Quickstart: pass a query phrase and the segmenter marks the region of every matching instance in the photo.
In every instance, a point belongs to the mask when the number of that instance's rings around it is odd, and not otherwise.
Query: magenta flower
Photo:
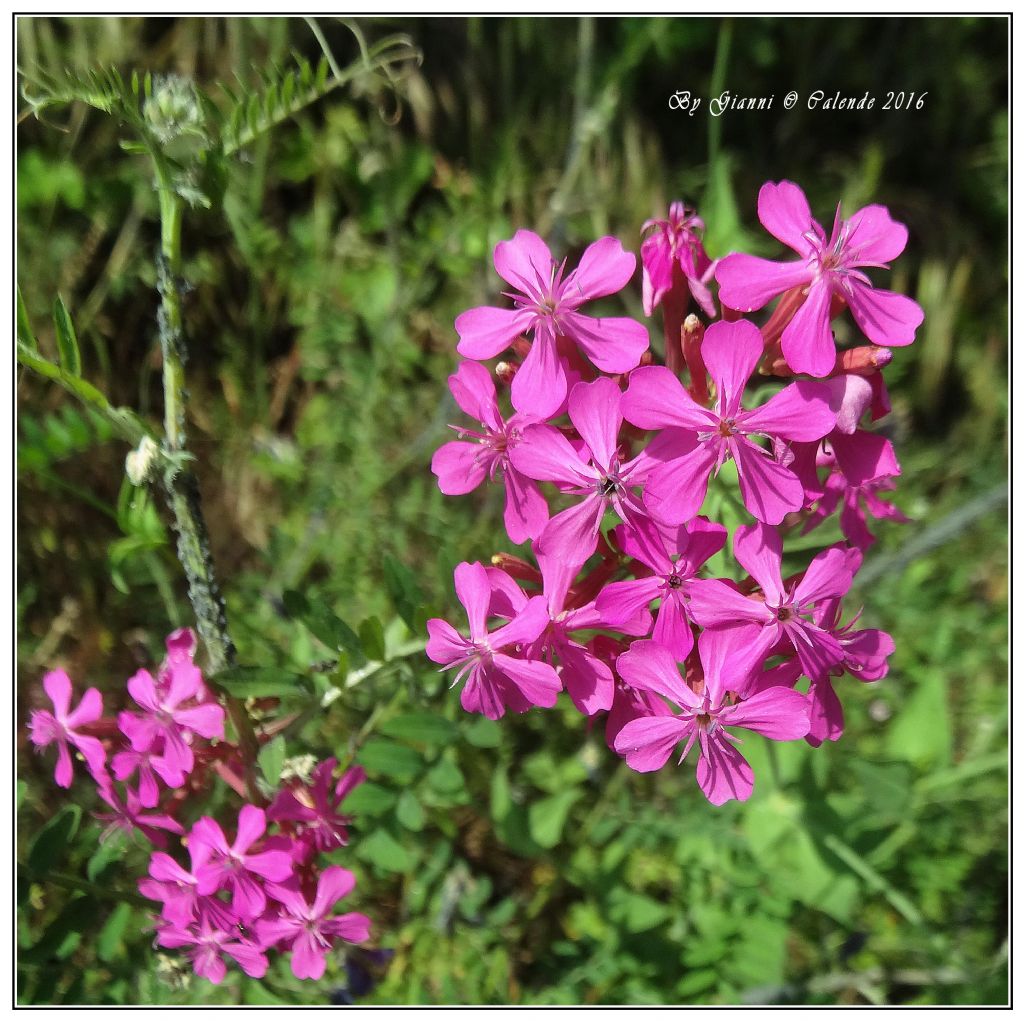
[[[685,660],[693,645],[692,621],[689,610],[689,596],[692,580],[704,563],[724,547],[729,532],[722,526],[696,517],[688,527],[678,526],[663,531],[654,521],[642,519],[622,531],[624,551],[651,570],[650,576],[611,583],[597,597],[596,606],[599,616],[610,625],[615,626],[647,608],[654,599],[661,599],[652,638],[668,649],[679,662]]]
[[[245,921],[262,914],[266,907],[266,899],[261,880],[283,882],[293,874],[292,856],[283,850],[268,850],[249,854],[249,848],[262,837],[266,828],[266,817],[263,810],[252,805],[246,805],[240,810],[236,839],[230,847],[221,828],[211,817],[204,817],[197,821],[187,839],[199,893],[207,896],[221,889],[232,890],[232,909]]]
[[[830,467],[830,472],[818,496],[818,502],[805,523],[802,534],[810,532],[840,508],[840,528],[849,542],[863,552],[876,540],[867,525],[867,512],[875,518],[907,523],[909,519],[892,504],[880,498],[878,494],[896,488],[892,480],[900,475],[901,470],[890,441],[879,435],[861,429],[849,435],[834,431],[821,446],[816,459],[816,467]]]
[[[258,946],[247,940],[240,939],[236,928],[230,929],[224,927],[208,911],[200,911],[198,920],[183,924],[170,923],[159,928],[156,939],[157,945],[168,948],[190,947],[187,953],[196,974],[216,984],[220,983],[226,975],[225,955],[235,961],[248,976],[255,978],[264,977],[268,967],[267,957]]]
[[[744,506],[759,520],[778,525],[786,514],[802,507],[805,493],[798,477],[748,437],[760,433],[774,440],[817,440],[835,428],[836,414],[829,406],[829,390],[820,383],[799,380],[782,389],[760,407],[746,412],[741,404],[744,389],[763,352],[763,338],[755,325],[742,320],[712,324],[705,333],[701,355],[717,388],[717,405],[713,411],[696,404],[671,370],[655,365],[634,370],[621,404],[625,419],[644,429],[676,428],[692,434],[689,449],[651,469],[643,500],[651,514],[669,524],[684,524],[697,514],[704,499],[711,474],[717,472],[728,458],[735,459]]]
[[[454,322],[460,338],[458,353],[478,361],[496,356],[522,334],[533,330],[533,346],[514,377],[511,388],[512,403],[518,411],[545,419],[560,407],[567,393],[566,369],[556,349],[556,336],[562,335],[576,343],[600,371],[617,374],[634,368],[650,343],[645,326],[626,317],[592,318],[577,311],[585,302],[621,291],[635,271],[636,257],[624,251],[619,240],[604,236],[585,250],[577,269],[562,279],[566,263],[556,264],[545,242],[531,231],[519,230],[512,240],[499,242],[494,251],[494,264],[498,274],[516,290],[508,294],[516,308],[479,307],[463,313]]]
[[[679,202],[673,202],[670,206],[667,220],[649,219],[640,230],[647,235],[642,243],[640,252],[643,271],[643,305],[645,315],[650,316],[666,294],[671,290],[677,273],[684,279],[693,298],[709,317],[714,318],[716,314],[715,304],[707,285],[714,272],[716,264],[710,260],[704,249],[699,232],[704,231],[704,223],[695,213]]]
[[[333,757],[326,760],[317,767],[311,785],[292,790],[286,789],[279,793],[267,811],[267,818],[273,822],[290,821],[301,824],[301,841],[322,853],[348,844],[348,825],[352,818],[340,812],[339,808],[347,795],[366,778],[365,770],[360,766],[347,770],[339,780],[333,782],[333,772],[339,762]]]
[[[461,440],[444,444],[434,454],[430,470],[437,476],[440,490],[447,495],[462,495],[475,489],[486,479],[503,479],[506,491],[505,518],[506,529],[513,542],[520,543],[539,536],[548,520],[547,505],[536,483],[516,470],[509,459],[509,450],[520,442],[523,428],[537,419],[516,413],[506,423],[498,407],[495,389],[490,373],[478,363],[466,361],[460,364],[458,371],[449,377],[450,389],[460,409],[483,425],[483,433],[455,426]],[[471,437],[477,442],[465,442],[464,437]]]
[[[629,488],[643,483],[652,462],[645,454],[623,463],[619,450],[618,435],[623,417],[620,408],[623,396],[617,385],[608,378],[600,378],[591,383],[578,383],[569,396],[568,416],[584,442],[579,451],[558,429],[547,425],[530,425],[524,432],[522,441],[510,454],[513,465],[526,476],[541,481],[552,481],[565,491],[583,499],[574,506],[552,517],[535,545],[535,551],[549,556],[561,564],[570,578],[595,551],[602,518],[610,506],[623,521],[630,522],[647,515],[639,499]]]
[[[208,739],[224,739],[224,709],[213,702],[184,703],[203,697],[206,691],[200,671],[189,661],[169,662],[166,685],[158,684],[146,670],[139,670],[127,683],[128,690],[135,702],[147,712],[143,717],[125,711],[119,715],[118,724],[136,752],[145,752],[159,746],[167,771],[189,774],[194,766],[194,757],[190,744],[193,733]]]
[[[699,625],[712,630],[735,629],[739,634],[739,645],[752,660],[761,659],[780,643],[794,649],[806,674],[814,681],[826,675],[830,667],[842,659],[842,650],[837,638],[814,619],[815,605],[824,599],[842,597],[850,587],[860,561],[848,549],[835,547],[824,550],[813,559],[801,578],[787,589],[782,579],[782,541],[776,529],[760,524],[738,527],[734,534],[734,555],[741,565],[761,586],[763,600],[745,596],[729,583],[718,579],[697,580],[692,584],[690,612]]]
[[[469,619],[470,639],[466,639],[444,620],[435,618],[427,622],[429,637],[425,652],[433,662],[460,668],[452,686],[466,676],[460,703],[467,712],[481,712],[491,719],[500,719],[508,708],[521,714],[533,706],[552,707],[562,686],[554,669],[547,663],[517,658],[502,651],[511,648],[515,650],[534,641],[546,627],[549,618],[543,597],[533,597],[511,622],[489,635],[486,626],[493,594],[487,573],[480,563],[462,563],[455,569],[455,589]]]
[[[71,785],[73,770],[69,746],[74,746],[82,755],[90,772],[98,779],[103,774],[106,755],[103,745],[97,738],[78,733],[76,728],[97,721],[102,715],[102,697],[96,688],[87,689],[77,707],[71,711],[72,684],[67,674],[62,670],[48,672],[44,677],[43,686],[54,707],[54,711],[32,710],[29,724],[29,739],[39,750],[56,742],[58,754],[54,777],[58,787],[67,788]]]
[[[107,778],[98,784],[98,794],[113,810],[111,814],[96,815],[97,821],[107,823],[99,839],[102,844],[119,830],[130,837],[137,829],[153,845],[163,850],[167,847],[166,831],[180,836],[184,831],[181,824],[167,814],[159,813],[143,813],[141,803],[136,793],[129,788],[125,788],[125,798],[123,802],[114,790],[111,781]]]
[[[195,918],[198,899],[198,879],[167,854],[163,852],[154,852],[151,856],[148,871],[148,878],[139,881],[138,888],[141,895],[149,899],[160,901],[163,905],[163,918],[178,926],[186,926]]]
[[[128,780],[133,773],[138,773],[137,793],[141,806],[148,808],[156,807],[160,795],[157,777],[169,788],[176,789],[185,784],[185,773],[180,770],[171,768],[166,760],[152,750],[136,751],[130,747],[115,754],[111,761],[111,771],[116,779],[123,782]]]
[[[764,183],[758,197],[758,219],[771,234],[801,255],[797,262],[779,263],[736,252],[720,260],[716,271],[721,303],[746,313],[761,308],[774,297],[793,288],[804,288],[807,297],[781,335],[782,352],[793,371],[821,377],[831,372],[837,355],[829,323],[833,295],[843,298],[861,330],[872,343],[888,346],[904,346],[912,343],[924,316],[920,306],[908,297],[874,287],[862,267],[888,268],[888,263],[903,251],[908,237],[906,227],[892,220],[885,206],[869,205],[844,222],[838,206],[830,238],[812,217],[805,194],[794,182]]]
[[[734,746],[738,741],[725,727],[741,727],[775,740],[796,740],[806,735],[808,728],[808,704],[805,695],[785,687],[771,687],[736,702],[729,697],[730,691],[742,696],[748,679],[745,670],[735,674],[730,656],[731,641],[717,632],[705,631],[698,644],[704,669],[704,694],[698,695],[681,679],[673,655],[656,642],[646,640],[634,643],[617,661],[617,669],[629,686],[666,698],[680,708],[671,716],[644,716],[625,724],[615,739],[614,747],[637,772],[649,772],[662,768],[679,744],[685,741],[680,764],[696,742],[700,746],[696,780],[709,801],[718,806],[731,799],[745,801],[752,793],[754,777],[748,762]]]
[[[256,932],[264,949],[282,942],[292,951],[291,964],[293,974],[300,979],[319,979],[324,974],[327,954],[336,938],[356,945],[369,937],[370,921],[364,914],[352,913],[328,918],[335,904],[350,893],[356,883],[352,873],[338,866],[330,866],[320,875],[313,904],[309,904],[296,885],[270,885],[267,890],[281,905],[282,910],[276,918],[264,918],[257,921]]]

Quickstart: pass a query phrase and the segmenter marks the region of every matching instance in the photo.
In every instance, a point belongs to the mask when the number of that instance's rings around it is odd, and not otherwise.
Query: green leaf
[[[396,809],[396,818],[406,828],[415,832],[421,831],[425,824],[425,814],[422,805],[412,790],[406,789],[400,796]]]
[[[398,739],[431,745],[444,745],[452,743],[458,737],[458,727],[448,720],[437,715],[425,714],[409,714],[397,716],[380,725],[379,730],[384,735]]]
[[[388,553],[383,559],[383,568],[385,584],[391,598],[401,618],[413,632],[417,630],[415,616],[417,608],[424,602],[424,596],[412,571]]]
[[[361,859],[386,871],[400,873],[408,871],[413,866],[413,859],[409,852],[385,829],[378,829],[358,841],[355,852]]]
[[[454,761],[444,757],[430,771],[427,776],[427,783],[434,790],[440,793],[449,795],[462,791],[465,787],[465,777]]]
[[[90,882],[96,882],[112,864],[121,862],[125,854],[125,836],[122,830],[116,830],[104,843],[100,844],[97,850],[90,858],[86,867],[86,876]]]
[[[81,810],[77,805],[67,804],[40,831],[31,845],[28,857],[28,866],[33,872],[38,873],[40,879],[44,879],[47,871],[51,869],[59,862],[78,829],[81,819]]]
[[[69,936],[77,938],[80,933],[94,930],[99,904],[92,896],[80,896],[72,899],[66,903],[56,918],[47,927],[40,939],[29,949],[19,953],[19,963],[34,964],[41,964],[50,960],[54,957],[62,958],[67,955]]]
[[[471,745],[481,748],[494,748],[499,746],[501,742],[501,729],[496,722],[484,717],[480,717],[471,723],[463,727],[464,737]]]
[[[54,304],[54,320],[60,365],[67,374],[77,377],[81,375],[81,361],[78,343],[73,324],[62,298],[58,295]]]
[[[627,932],[634,933],[644,932],[654,928],[666,920],[671,913],[670,908],[663,903],[641,894],[630,892],[621,887],[615,887],[609,898],[610,907],[609,914],[613,921],[622,925]]]
[[[262,747],[258,753],[257,760],[264,777],[272,787],[277,787],[280,781],[281,772],[286,756],[286,742],[284,736],[280,735]]]
[[[122,902],[115,907],[98,935],[96,946],[98,958],[106,962],[112,962],[122,958],[124,953],[124,933],[133,913],[131,905],[126,902]]]
[[[383,625],[377,616],[373,616],[363,621],[359,628],[359,637],[366,655],[370,659],[384,662],[387,658]]]
[[[293,590],[286,590],[281,597],[288,615],[302,622],[316,638],[333,650],[345,650],[357,666],[366,662],[362,643],[354,631],[342,620],[322,605],[312,605],[304,594]]]
[[[495,821],[500,822],[506,818],[512,807],[511,791],[507,771],[503,768],[499,768],[492,774],[491,785],[490,806],[491,816]]]
[[[569,811],[582,792],[577,789],[570,789],[535,802],[529,806],[529,821],[530,833],[535,842],[542,847],[549,849],[558,845]]]
[[[370,772],[393,778],[402,784],[412,780],[423,770],[424,762],[419,753],[405,745],[383,739],[375,738],[368,741],[358,754],[357,760]]]
[[[16,291],[17,311],[17,323],[16,334],[18,339],[33,351],[38,351],[38,343],[33,331],[19,286]]]
[[[395,805],[398,796],[393,790],[366,780],[344,799],[345,812],[356,815],[379,816],[391,809]]]
[[[309,679],[301,675],[273,667],[234,667],[216,674],[215,682],[233,696],[243,699],[273,697],[283,701],[308,698],[313,692],[313,687]]]

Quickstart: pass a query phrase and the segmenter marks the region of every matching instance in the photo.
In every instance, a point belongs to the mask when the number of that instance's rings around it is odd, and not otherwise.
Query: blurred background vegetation
[[[376,945],[395,953],[373,989],[356,958],[334,960],[323,983],[299,984],[279,965],[264,982],[182,985],[161,968],[144,931],[146,912],[125,898],[147,857],[140,846],[98,852],[90,786],[57,793],[48,763],[20,748],[19,850],[47,863],[50,882],[22,870],[19,917],[20,994],[24,1002],[715,1003],[998,1003],[1007,1000],[1007,542],[1005,504],[1007,392],[1007,23],[1005,19],[361,19],[366,38],[406,31],[424,56],[393,93],[359,86],[336,90],[245,150],[231,166],[222,203],[185,220],[190,440],[241,661],[303,672],[332,653],[286,613],[281,594],[294,588],[351,623],[381,668],[333,702],[286,749],[360,758],[372,779],[352,800],[360,815],[343,862],[358,873],[357,906],[374,917]],[[784,177],[802,184],[819,219],[879,201],[910,228],[910,242],[890,278],[926,308],[926,325],[887,370],[894,412],[883,424],[904,466],[896,501],[914,523],[882,527],[851,600],[897,639],[889,678],[873,685],[843,682],[848,731],[838,746],[781,745],[775,764],[750,740],[758,787],[747,805],[708,806],[687,767],[644,777],[629,772],[568,706],[493,723],[468,716],[424,657],[398,655],[432,612],[453,612],[452,567],[504,548],[499,491],[443,499],[428,466],[456,414],[444,381],[457,363],[452,319],[464,308],[496,299],[492,245],[527,226],[570,255],[606,232],[638,250],[640,224],[679,197],[699,205],[713,257],[738,246],[770,256],[778,251],[755,221],[757,187]],[[113,695],[139,664],[158,660],[164,634],[192,620],[162,509],[122,482],[126,446],[57,387],[21,372],[18,387],[19,726],[40,701],[39,678],[53,664]],[[43,349],[53,351],[50,307],[59,292],[76,320],[86,379],[155,421],[161,412],[154,280],[158,206],[145,161],[122,150],[114,121],[80,104],[22,119],[18,131],[18,280]],[[302,19],[19,18],[17,33],[21,71],[112,66],[188,76],[216,97],[216,82],[258,84],[258,72],[322,50]],[[880,97],[873,111],[781,110],[782,95],[815,90]],[[41,828],[70,798],[84,810],[72,849],[32,846]],[[776,98],[774,111],[706,116],[707,98],[722,91]],[[319,27],[340,61],[359,55],[351,28],[328,18]],[[927,93],[923,110],[880,111],[887,90]],[[706,102],[694,118],[669,110],[669,94],[687,88]],[[638,280],[623,305],[641,317]]]

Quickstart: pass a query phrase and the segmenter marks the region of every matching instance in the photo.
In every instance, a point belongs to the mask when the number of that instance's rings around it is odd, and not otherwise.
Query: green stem
[[[187,580],[189,598],[196,617],[197,626],[209,658],[209,675],[214,687],[216,675],[236,664],[236,651],[229,633],[224,602],[216,581],[207,528],[202,511],[198,483],[192,470],[165,471],[164,482],[178,537],[177,554]],[[160,295],[159,330],[163,359],[165,452],[173,457],[186,452],[185,412],[186,398],[184,366],[185,350],[180,281],[182,264],[181,243],[183,201],[175,191],[166,168],[159,158],[155,159],[161,218],[161,245],[158,287]],[[234,727],[244,765],[245,787],[253,804],[263,803],[256,781],[258,742],[244,703],[220,689],[219,693]]]

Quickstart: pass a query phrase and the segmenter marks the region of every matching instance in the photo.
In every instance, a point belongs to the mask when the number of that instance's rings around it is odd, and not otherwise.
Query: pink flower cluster
[[[554,705],[563,689],[585,717],[606,714],[606,742],[637,771],[659,770],[678,749],[681,761],[696,746],[698,784],[712,804],[750,797],[754,777],[733,730],[752,730],[772,740],[837,740],[844,717],[832,683],[845,673],[866,682],[885,677],[894,643],[886,633],[844,621],[843,602],[871,542],[866,516],[907,520],[879,496],[901,472],[890,441],[864,426],[890,410],[881,370],[893,357],[888,347],[909,344],[924,315],[911,299],[875,287],[863,268],[883,266],[903,250],[908,232],[880,206],[869,206],[845,221],[838,210],[830,236],[813,219],[800,187],[784,182],[763,185],[757,206],[762,225],[801,256],[796,263],[773,263],[737,252],[713,263],[704,252],[697,215],[675,203],[666,221],[648,221],[642,246],[644,311],[662,307],[667,347],[664,366],[652,364],[644,325],[627,318],[590,318],[577,310],[586,301],[625,289],[634,275],[637,260],[610,236],[591,244],[569,276],[537,235],[524,230],[495,248],[495,269],[512,286],[513,309],[481,307],[458,316],[459,352],[468,358],[448,380],[456,403],[479,427],[454,426],[460,437],[437,450],[431,466],[445,494],[467,494],[486,481],[505,486],[505,526],[513,543],[531,543],[534,562],[506,553],[455,568],[455,591],[468,616],[468,637],[440,618],[428,621],[427,655],[444,669],[456,667],[463,708],[490,717]],[[845,541],[822,550],[800,571],[783,567],[784,537],[813,530],[837,511]],[[837,352],[829,322],[847,308],[870,343]],[[735,500],[750,519],[732,530],[700,514],[712,488],[717,502]],[[511,414],[504,411],[492,374],[479,360],[505,355],[495,376],[510,385]],[[770,395],[747,396],[756,375],[790,380]],[[780,301],[763,326],[741,317],[780,296]],[[718,474],[729,460],[736,467],[737,497]],[[721,317],[709,326],[687,310],[692,299],[708,318]]]
[[[104,719],[101,693],[91,687],[72,711],[72,683],[63,671],[49,672],[42,683],[54,709],[32,711],[28,738],[38,749],[57,744],[56,783],[69,788],[73,773],[71,748],[76,750],[111,812],[97,817],[107,824],[101,841],[118,831],[141,835],[152,847],[147,877],[139,881],[140,894],[162,905],[155,923],[155,944],[184,950],[196,974],[220,984],[231,960],[249,977],[263,977],[268,967],[267,951],[288,952],[295,977],[320,979],[334,942],[361,943],[369,937],[370,919],[359,913],[333,914],[335,905],[355,887],[352,873],[338,865],[319,870],[317,855],[347,845],[351,817],[341,812],[342,799],[366,777],[360,766],[335,779],[337,759],[326,759],[307,780],[294,778],[284,785],[266,808],[245,802],[229,839],[216,819],[203,815],[187,832],[179,819],[217,777],[244,799],[248,798],[240,750],[224,738],[225,713],[206,686],[194,659],[196,643],[193,631],[184,628],[167,638],[167,656],[155,677],[141,669],[126,684],[137,709]],[[188,868],[170,852],[172,834],[188,852]]]

